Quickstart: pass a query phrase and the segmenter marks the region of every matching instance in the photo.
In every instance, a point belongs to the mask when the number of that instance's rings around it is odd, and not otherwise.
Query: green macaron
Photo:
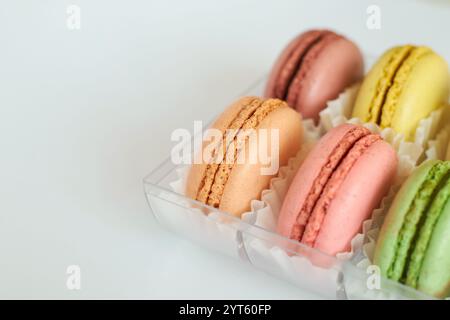
[[[398,193],[387,215],[380,232],[375,251],[374,263],[380,267],[382,275],[388,278],[405,284],[435,297],[444,298],[450,294],[450,161],[436,161],[427,162],[420,166],[407,180]]]

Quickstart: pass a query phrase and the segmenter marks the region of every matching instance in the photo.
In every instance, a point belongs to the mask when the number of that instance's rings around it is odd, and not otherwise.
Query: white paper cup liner
[[[426,151],[426,160],[430,160],[434,159],[445,160],[450,158],[450,150],[448,150],[448,146],[450,141],[450,127],[448,126],[440,131],[437,135],[435,139],[431,140],[428,144],[428,148]]]
[[[436,137],[428,142],[428,147],[426,151],[426,160],[433,159],[450,160],[450,149],[448,148],[450,141],[450,125],[449,127],[450,119],[450,100],[446,107],[443,108],[440,126],[438,127],[442,129],[437,133]]]

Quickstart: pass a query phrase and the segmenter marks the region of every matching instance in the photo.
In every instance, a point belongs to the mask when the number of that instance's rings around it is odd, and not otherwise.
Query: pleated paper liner
[[[449,103],[442,114],[441,123],[440,127],[441,129],[436,136],[436,138],[428,142],[428,147],[426,151],[426,160],[433,159],[446,160],[450,160],[450,151],[448,148],[450,140],[450,103]]]

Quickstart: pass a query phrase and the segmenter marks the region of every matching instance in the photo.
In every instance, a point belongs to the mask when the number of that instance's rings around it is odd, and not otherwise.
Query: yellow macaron
[[[408,140],[413,140],[416,129],[420,120],[426,118],[432,112],[448,101],[450,83],[448,67],[445,60],[428,47],[420,46],[406,45],[392,48],[385,52],[372,68],[366,76],[359,91],[353,110],[353,117],[359,118],[365,122],[377,123],[382,128],[392,128],[399,133],[403,133]]]

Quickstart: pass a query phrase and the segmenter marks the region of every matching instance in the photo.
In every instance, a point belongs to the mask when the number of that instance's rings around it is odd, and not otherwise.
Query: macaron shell
[[[413,174],[409,177],[398,192],[394,200],[384,221],[378,237],[374,255],[374,263],[380,267],[381,273],[383,276],[387,276],[388,270],[395,260],[396,254],[396,249],[398,241],[398,236],[403,225],[405,218],[414,199],[417,193],[427,178],[430,170],[440,161],[436,160],[426,162],[416,169]]]
[[[445,183],[440,183],[439,190],[434,196],[432,202],[428,207],[422,218],[422,222],[420,224],[420,230],[415,236],[414,245],[410,251],[408,265],[406,272],[406,279],[405,283],[410,286],[416,288],[418,285],[418,281],[422,268],[423,263],[431,238],[434,234],[435,228],[442,215],[445,215],[445,208],[450,199],[450,179],[445,179]],[[446,273],[450,274],[450,269],[448,269]]]
[[[320,173],[322,169],[327,163],[329,158],[330,152],[336,148],[347,133],[355,127],[349,124],[344,124],[334,129],[321,138],[305,160],[294,177],[283,202],[278,221],[277,230],[278,233],[287,237],[291,237],[292,231],[302,207],[308,196],[316,178]]]
[[[282,52],[276,61],[273,67],[268,80],[265,91],[264,96],[268,98],[280,98],[284,99],[286,97],[278,97],[276,94],[276,89],[277,83],[288,61],[292,56],[293,52],[300,47],[304,43],[309,43],[315,40],[322,34],[322,30],[311,30],[301,34],[294,38]],[[293,66],[289,66],[292,68]]]
[[[230,213],[236,216],[239,216],[250,209],[250,202],[254,199],[259,199],[263,190],[268,188],[270,181],[275,175],[261,175],[261,169],[270,167],[266,164],[258,163],[253,164],[248,161],[244,163],[237,163],[234,165],[224,189],[219,209]],[[283,106],[273,111],[264,118],[258,127],[256,131],[275,129],[279,129],[279,162],[278,167],[286,165],[289,159],[295,156],[300,148],[303,138],[303,129],[300,114],[288,107]],[[245,149],[245,160],[250,159],[249,153],[251,149],[258,150],[250,143],[258,143],[256,139],[250,139]],[[271,145],[270,142],[267,146],[267,154],[270,155]],[[275,174],[279,171],[277,167]]]
[[[428,246],[422,266],[417,288],[424,292],[439,298],[443,298],[450,295],[450,228],[450,201],[448,201],[434,228],[430,242]]]
[[[395,152],[391,146],[384,141],[381,140],[376,142],[367,149],[356,162],[339,188],[328,209],[315,242],[314,247],[331,255],[350,250],[351,241],[356,234],[361,231],[363,221],[367,220],[371,215],[374,209],[378,207],[382,199],[388,192],[397,169],[397,157]]]
[[[406,138],[410,140],[414,138],[415,131],[420,120],[429,116],[431,112],[444,105],[448,101],[450,83],[448,66],[444,59],[432,52],[419,59],[412,68],[404,83],[399,97],[395,98],[396,102],[394,115],[390,125],[395,131],[405,134]]]
[[[328,212],[329,207],[339,189],[349,173],[353,168],[355,164],[365,152],[369,149],[371,145],[378,141],[382,140],[381,136],[374,134],[368,134],[358,139],[343,156],[343,157],[339,159],[337,166],[333,165],[334,169],[331,175],[321,191],[321,193],[310,213],[308,221],[300,241],[309,246],[314,246],[317,236],[320,231],[321,224]]]
[[[188,174],[186,189],[186,195],[191,198],[195,199],[200,185],[203,179],[208,163],[202,160],[206,160],[202,158],[203,154],[203,150],[211,141],[203,141],[202,146],[202,152],[194,155],[195,159],[192,165]],[[241,98],[228,107],[213,123],[210,128],[217,129],[223,134],[228,127],[241,111],[243,106],[250,104],[254,100],[259,98],[250,96]]]
[[[314,44],[310,46],[309,50],[305,52],[304,56],[302,57],[301,62],[296,68],[294,76],[290,79],[289,86],[286,96],[286,102],[291,106],[299,111],[298,105],[298,101],[300,93],[302,89],[305,79],[310,76],[310,72],[312,67],[315,63],[319,55],[327,48],[329,44],[335,41],[342,37],[332,32],[325,33],[325,31],[317,41]]]
[[[238,157],[239,154],[244,154],[239,152],[245,145],[252,130],[256,129],[263,119],[276,109],[282,107],[288,108],[286,103],[278,99],[267,99],[262,104],[260,99],[256,99],[249,105],[244,106],[242,110],[230,126],[225,138],[227,146],[226,151],[226,156],[220,154],[219,158],[220,164],[212,164],[207,171],[202,189],[197,197],[198,200],[214,207],[219,207],[226,183],[235,163],[241,161]],[[249,159],[257,163],[258,150],[255,148],[253,155],[255,159]]]
[[[424,47],[416,47],[407,45],[400,48],[400,52],[403,52],[402,58],[397,60],[396,63],[392,63],[389,67],[392,71],[391,79],[390,77],[387,85],[385,87],[386,91],[383,91],[381,95],[382,111],[379,123],[381,127],[391,127],[391,123],[398,106],[398,100],[404,89],[412,71],[421,59],[432,53],[431,49]]]
[[[372,114],[379,114],[381,110],[380,106],[377,106],[377,110],[371,112],[372,105],[377,93],[378,84],[381,78],[384,84],[389,83],[389,79],[386,78],[386,72],[385,70],[392,60],[394,56],[398,54],[400,47],[395,47],[386,51],[379,59],[366,75],[359,90],[355,103],[352,116],[361,119],[365,122],[377,122],[377,116],[372,116]]]
[[[329,37],[330,41],[326,43],[318,55],[309,61],[310,65],[304,67],[309,69],[302,81],[296,102],[294,107],[306,118],[312,118],[317,120],[319,112],[326,107],[326,102],[335,98],[348,87],[362,78],[364,67],[363,57],[360,51],[353,42],[339,36],[340,37]]]

